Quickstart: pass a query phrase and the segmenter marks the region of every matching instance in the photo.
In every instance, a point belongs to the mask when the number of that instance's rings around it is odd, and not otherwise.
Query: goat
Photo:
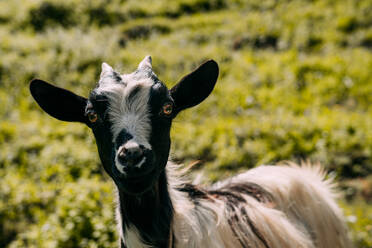
[[[85,123],[94,133],[101,162],[105,170],[112,179],[117,189],[117,220],[120,237],[120,247],[136,248],[149,247],[217,247],[262,247],[266,248],[301,247],[307,248],[352,247],[344,220],[342,214],[334,199],[336,194],[332,180],[325,179],[326,175],[320,166],[307,164],[298,165],[294,164],[273,166],[261,166],[206,188],[191,184],[177,175],[177,165],[168,161],[171,141],[170,132],[172,121],[181,111],[199,104],[212,92],[218,77],[219,69],[215,61],[209,60],[181,79],[170,91],[153,71],[151,56],[146,56],[133,73],[121,75],[106,63],[102,63],[102,71],[97,85],[86,98],[38,79],[32,80],[30,84],[31,94],[42,109],[53,117],[65,121]]]

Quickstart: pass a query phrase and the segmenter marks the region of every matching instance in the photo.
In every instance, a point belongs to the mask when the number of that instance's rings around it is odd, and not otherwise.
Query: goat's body
[[[262,166],[205,189],[183,182],[173,173],[176,171],[171,163],[167,164],[170,148],[170,132],[172,121],[180,111],[194,106],[202,102],[212,91],[217,79],[219,70],[216,61],[209,60],[184,77],[170,90],[160,80],[152,70],[151,57],[147,56],[133,73],[121,75],[103,62],[101,75],[97,87],[92,90],[88,98],[76,95],[69,91],[36,79],[31,82],[30,89],[33,96],[40,106],[48,113],[59,120],[81,122],[89,126],[94,133],[100,158],[104,169],[113,180],[118,190],[118,202],[117,215],[122,247],[134,248],[153,247],[161,248],[174,247],[180,248],[259,247],[270,248],[304,247],[308,248],[351,247],[340,209],[335,204],[332,181],[325,180],[325,175],[319,166]]]
[[[174,216],[172,222],[172,230],[174,247],[217,247],[279,247],[315,247],[319,248],[340,247],[351,247],[346,228],[340,210],[334,200],[335,196],[332,181],[323,179],[325,175],[319,166],[261,166],[212,186],[208,189],[200,189],[195,186],[182,184],[178,185],[169,176],[169,191],[174,209]]]

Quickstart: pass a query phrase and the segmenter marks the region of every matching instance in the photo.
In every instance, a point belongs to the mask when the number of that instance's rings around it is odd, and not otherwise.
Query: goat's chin
[[[113,177],[115,183],[119,191],[126,194],[130,195],[134,195],[136,196],[141,195],[153,189],[157,180],[157,176],[155,176],[152,172],[151,174],[144,176],[139,180],[132,180],[127,178],[119,177]]]
[[[120,191],[126,194],[131,195],[138,196],[143,194],[149,191],[154,187],[155,183],[156,182],[148,181],[152,179],[150,179],[146,181],[141,181],[133,182],[129,181],[119,182],[120,183],[115,182],[119,190]]]

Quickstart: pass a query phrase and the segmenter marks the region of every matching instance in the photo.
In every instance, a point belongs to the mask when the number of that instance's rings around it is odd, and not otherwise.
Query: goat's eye
[[[173,110],[173,106],[172,103],[167,103],[163,105],[162,110],[162,115],[163,113],[166,117],[167,116],[171,115]]]
[[[97,121],[98,117],[97,113],[93,112],[89,112],[88,114],[88,118],[91,123],[93,123]]]

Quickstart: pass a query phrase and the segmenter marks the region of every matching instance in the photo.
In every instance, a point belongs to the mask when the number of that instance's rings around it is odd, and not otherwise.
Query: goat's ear
[[[197,105],[207,98],[212,91],[214,87],[218,77],[219,71],[218,64],[213,60],[209,60],[201,65],[191,73],[183,77],[178,84],[175,85],[170,91],[171,95],[175,102],[175,108],[176,114],[184,109]]]
[[[77,95],[69,91],[52,85],[39,79],[35,79],[30,82],[30,90],[33,97],[41,108],[50,115],[55,118],[64,121],[88,123],[87,117],[85,115],[85,108],[87,103],[87,99],[83,97]]]

